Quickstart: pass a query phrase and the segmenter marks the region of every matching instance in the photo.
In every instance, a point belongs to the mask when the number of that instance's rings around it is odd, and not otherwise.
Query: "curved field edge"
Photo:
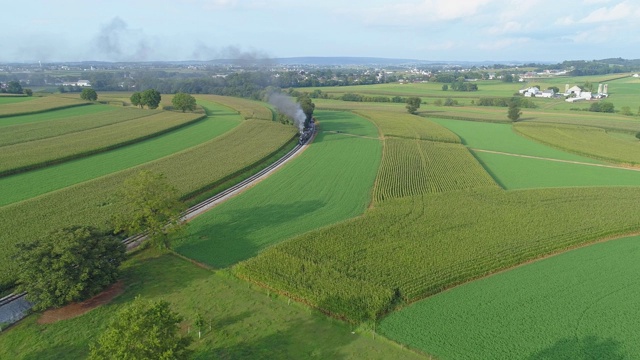
[[[85,224],[104,228],[108,226],[108,221],[121,205],[115,195],[125,179],[143,169],[164,174],[184,198],[190,196],[231,175],[260,162],[287,144],[296,134],[295,129],[277,123],[248,120],[229,132],[213,140],[164,158],[27,200],[0,208],[0,227],[3,231],[0,235],[0,245],[7,250],[0,253],[0,284],[10,285],[14,278],[11,261],[15,243],[36,238],[54,229],[75,224]]]
[[[94,108],[103,110],[94,112],[72,116],[66,116],[62,118],[55,118],[60,115],[61,110],[53,110],[46,113],[47,115],[51,115],[51,119],[46,121],[40,121],[4,126],[0,135],[0,147],[31,141],[39,140],[87,130],[94,129],[143,117],[152,115],[158,113],[155,111],[148,111],[142,112],[138,109],[128,108],[121,108],[102,105],[102,109],[98,106],[94,105],[95,106],[82,108],[85,109]]]
[[[390,315],[381,322],[378,329],[386,336],[405,345],[428,352],[442,359],[533,358],[579,358],[588,353],[592,358],[607,359],[631,358],[640,352],[637,340],[640,336],[635,319],[640,315],[638,296],[640,292],[640,283],[635,276],[628,276],[640,271],[637,255],[640,251],[640,237],[636,236],[592,245],[571,251],[455,288],[416,303]]]
[[[0,178],[0,206],[6,205],[87,181],[135,166],[162,158],[209,141],[229,131],[241,123],[240,117],[227,111],[225,107],[208,103],[207,107],[213,115],[204,120],[163,135],[134,144],[72,161],[31,171]]]
[[[596,159],[610,162],[635,165],[640,164],[640,143],[623,140],[609,135],[605,130],[598,128],[579,126],[539,124],[524,123],[513,126],[514,131],[522,136],[532,140],[561,150]]]
[[[52,96],[46,96],[23,102],[4,104],[0,105],[0,118],[24,115],[28,115],[74,107],[93,104],[84,100]]]
[[[366,135],[376,134],[375,126],[365,119],[349,113],[318,111],[316,115],[320,125],[320,131],[313,143],[300,155],[266,179],[240,195],[231,199],[193,220],[184,236],[176,241],[175,251],[185,256],[214,267],[226,267],[256,255],[265,248],[299,234],[362,214],[371,201],[371,192],[380,161],[382,145],[378,139],[351,136],[351,132]],[[342,129],[340,134],[333,131],[338,128]],[[351,128],[344,124],[348,121]]]
[[[205,119],[206,115],[196,114],[187,114],[163,112],[158,114],[111,125],[100,128],[78,132],[47,139],[40,140],[3,147],[2,156],[3,164],[0,168],[0,176],[6,176],[66,162],[88,156],[112,150],[160,136]],[[167,122],[169,124],[151,124],[143,126],[150,121]],[[135,121],[137,130],[130,128]],[[157,115],[161,119],[150,119]]]
[[[258,287],[250,286],[224,272],[212,272],[170,254],[159,255],[154,251],[147,250],[133,255],[120,268],[126,291],[110,303],[99,307],[81,316],[48,324],[38,324],[39,313],[33,314],[11,328],[0,332],[0,358],[7,359],[79,359],[88,357],[90,343],[94,342],[118,311],[137,296],[147,300],[165,300],[170,302],[172,310],[184,317],[180,330],[186,335],[191,327],[193,357],[197,359],[225,358],[234,359],[245,358],[302,359],[310,356],[329,359],[352,358],[363,358],[380,360],[391,359],[423,359],[424,357],[379,337],[374,338],[364,333],[353,334],[351,326],[334,321],[295,303],[289,304],[287,300],[268,293]],[[194,323],[196,314],[200,314],[207,324],[199,340]]]
[[[518,191],[482,190],[450,192],[419,197],[385,201],[360,218],[304,235],[269,249],[254,259],[241,263],[235,270],[242,276],[291,294],[333,314],[355,321],[379,318],[399,303],[415,301],[450,287],[523,262],[607,236],[625,234],[640,229],[640,222],[635,215],[640,207],[635,199],[640,195],[639,188],[577,188]]]

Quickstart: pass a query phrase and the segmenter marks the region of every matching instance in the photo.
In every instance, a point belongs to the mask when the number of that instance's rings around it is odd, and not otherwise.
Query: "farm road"
[[[611,165],[597,164],[566,160],[562,160],[558,159],[534,156],[517,154],[487,150],[478,149],[472,148],[468,148],[473,151],[480,152],[503,155],[517,157],[527,158],[566,163],[582,165],[599,167],[617,169],[627,170],[634,171],[640,171],[640,168]]]

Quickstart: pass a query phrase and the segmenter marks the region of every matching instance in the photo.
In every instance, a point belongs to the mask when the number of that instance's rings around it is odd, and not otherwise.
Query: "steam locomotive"
[[[300,145],[302,145],[308,142],[309,140],[313,135],[316,129],[315,120],[315,118],[312,118],[309,122],[307,126],[300,132],[300,135],[298,143]]]

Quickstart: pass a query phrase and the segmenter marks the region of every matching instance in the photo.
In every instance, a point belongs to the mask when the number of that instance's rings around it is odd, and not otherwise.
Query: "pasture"
[[[614,359],[635,358],[640,351],[640,331],[636,320],[640,314],[639,299],[640,283],[635,276],[629,276],[640,271],[640,263],[636,260],[640,250],[640,237],[632,237],[596,244],[565,253],[463,285],[411,305],[390,315],[381,322],[378,328],[381,333],[412,348],[426,351],[440,359],[587,359]]]
[[[359,333],[353,334],[350,326],[330,319],[301,305],[273,295],[234,278],[225,272],[213,272],[171,255],[160,255],[152,251],[145,251],[130,258],[123,266],[121,271],[126,291],[112,302],[78,317],[49,324],[38,324],[39,313],[33,314],[9,330],[0,333],[0,359],[79,359],[88,356],[89,346],[105,328],[116,312],[136,296],[152,300],[164,299],[170,302],[172,309],[185,318],[181,325],[182,331],[186,333],[190,327],[194,341],[191,347],[194,351],[193,359],[238,359],[242,358],[297,359],[307,358],[330,359],[419,359],[423,357],[379,337],[373,339],[369,334]],[[200,340],[195,330],[194,319],[198,312],[207,322]]]

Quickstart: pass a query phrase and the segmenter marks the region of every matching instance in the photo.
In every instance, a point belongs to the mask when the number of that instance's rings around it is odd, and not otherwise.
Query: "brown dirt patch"
[[[89,299],[79,303],[73,303],[61,308],[46,310],[37,321],[40,324],[48,324],[82,315],[91,310],[108,303],[116,297],[124,292],[124,285],[123,281],[119,281],[99,294]]]

